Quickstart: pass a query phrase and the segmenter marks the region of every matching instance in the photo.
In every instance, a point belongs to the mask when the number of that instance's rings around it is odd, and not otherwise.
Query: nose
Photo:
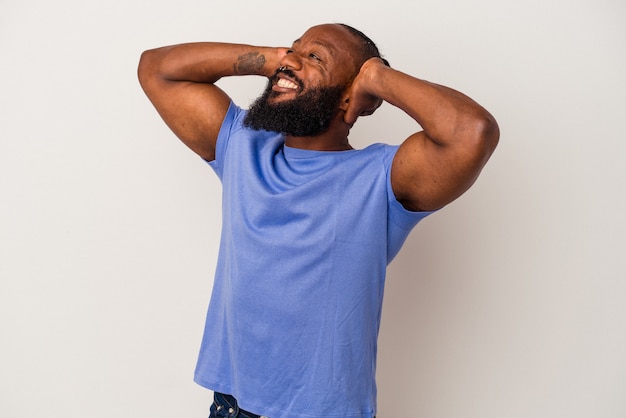
[[[283,66],[290,68],[293,70],[297,71],[301,69],[302,68],[302,64],[301,57],[295,52],[290,52],[283,56],[283,57],[280,61],[280,65]]]

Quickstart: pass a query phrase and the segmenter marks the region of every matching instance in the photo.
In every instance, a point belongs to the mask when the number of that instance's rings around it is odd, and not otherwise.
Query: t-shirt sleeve
[[[396,256],[409,233],[420,221],[436,211],[420,211],[416,212],[405,209],[397,199],[393,191],[391,184],[391,167],[393,159],[399,147],[400,146],[386,146],[385,162],[387,189],[388,205],[388,263]]]
[[[221,126],[216,143],[215,159],[207,162],[208,163],[221,180],[223,172],[225,159],[228,146],[232,133],[242,125],[239,122],[244,113],[241,108],[231,101],[228,109]]]

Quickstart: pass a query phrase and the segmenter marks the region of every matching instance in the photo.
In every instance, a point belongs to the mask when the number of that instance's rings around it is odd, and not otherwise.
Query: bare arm
[[[141,86],[163,119],[173,132],[191,149],[209,162],[215,158],[215,146],[220,127],[228,109],[230,98],[213,83],[225,76],[242,75],[257,75],[270,77],[279,65],[278,62],[285,52],[285,48],[260,47],[248,45],[204,42],[176,45],[146,51],[142,54],[138,68],[138,75]]]
[[[408,210],[437,210],[461,195],[472,185],[497,145],[499,138],[499,128],[494,118],[483,108],[470,98],[455,90],[416,78],[386,66],[378,58],[366,61],[352,85],[350,104],[344,116],[345,123],[353,124],[359,115],[371,113],[372,102],[383,100],[403,110],[422,126],[423,131],[413,134],[402,143],[393,161],[391,175],[392,187],[397,198]]]

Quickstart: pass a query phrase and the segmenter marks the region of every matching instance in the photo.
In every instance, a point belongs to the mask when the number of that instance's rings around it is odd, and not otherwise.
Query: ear
[[[349,105],[350,101],[350,99],[351,87],[347,87],[349,88],[346,88],[341,96],[339,104],[339,109],[346,111]]]

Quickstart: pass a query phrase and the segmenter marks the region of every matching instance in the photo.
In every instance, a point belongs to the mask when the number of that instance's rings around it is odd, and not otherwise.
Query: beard
[[[343,87],[317,87],[299,95],[293,100],[272,104],[267,101],[271,98],[276,97],[280,94],[272,90],[273,77],[262,94],[251,106],[243,122],[244,126],[257,130],[263,130],[277,132],[287,135],[302,137],[319,135],[327,130],[333,118],[336,114],[343,90]],[[298,81],[301,87],[303,84]]]

